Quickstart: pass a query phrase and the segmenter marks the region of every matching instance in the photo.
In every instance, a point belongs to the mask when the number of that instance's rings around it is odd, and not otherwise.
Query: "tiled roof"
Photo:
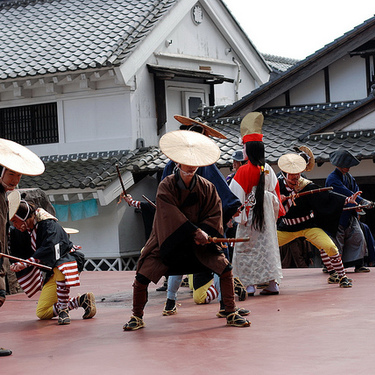
[[[314,153],[317,163],[329,161],[329,153],[340,147],[348,148],[359,159],[375,159],[375,131],[341,131],[334,133],[327,133],[304,135],[310,130],[316,128],[317,124],[328,123],[350,109],[355,109],[359,104],[355,102],[347,102],[328,105],[318,105],[288,108],[268,109],[264,111],[265,121],[262,129],[264,136],[267,162],[272,165],[276,164],[279,157],[285,153],[293,151],[293,146],[307,145]],[[44,190],[77,189],[89,188],[94,189],[103,189],[117,178],[116,163],[122,172],[127,170],[135,174],[144,173],[154,173],[162,170],[168,160],[160,151],[157,146],[131,151],[116,151],[96,153],[66,155],[42,157],[47,169],[43,175],[35,177],[22,176],[20,187],[38,187]],[[203,116],[210,124],[214,128],[226,135],[227,139],[215,139],[221,150],[221,156],[217,163],[219,168],[231,166],[233,152],[242,148],[239,144],[241,117],[224,118],[212,120],[212,116],[221,108],[205,107]]]
[[[297,106],[288,108],[267,109],[263,111],[264,115],[264,124],[262,130],[264,137],[267,161],[271,164],[276,164],[280,156],[287,152],[293,152],[293,146],[305,145],[311,148],[314,153],[317,162],[324,162],[329,161],[329,153],[340,147],[348,148],[360,159],[368,159],[375,158],[375,131],[339,131],[334,133],[308,134],[312,129],[316,129],[319,124],[328,124],[342,114],[355,109],[361,103],[354,101],[352,102],[334,103],[326,105]],[[205,114],[211,124],[217,124],[213,126],[228,137],[229,141],[221,140],[217,141],[221,144],[222,156],[218,162],[219,166],[227,166],[231,159],[231,153],[234,148],[239,149],[238,142],[240,133],[239,128],[242,117],[221,118],[214,120],[213,116],[220,112],[220,108],[210,108],[206,107]]]
[[[166,159],[155,146],[131,151],[124,150],[105,152],[47,156],[41,157],[45,164],[46,170],[41,176],[23,176],[20,183],[20,188],[33,187],[38,187],[44,190],[79,189],[103,189],[117,178],[117,174],[116,163],[123,174],[126,170],[136,173],[161,170],[165,167]]]
[[[71,0],[18,0],[0,2],[0,38],[2,45],[0,52],[0,79],[32,76],[118,65],[130,54],[150,31],[158,20],[175,4],[177,0]]]
[[[299,62],[299,60],[290,58],[282,57],[274,55],[268,54],[262,54],[264,58],[267,63],[272,69],[274,72],[279,73],[283,72],[287,70],[294,65]]]

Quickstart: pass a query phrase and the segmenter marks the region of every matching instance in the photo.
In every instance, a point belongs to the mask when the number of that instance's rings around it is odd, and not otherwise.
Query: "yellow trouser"
[[[309,242],[319,249],[324,251],[328,256],[333,256],[338,254],[339,252],[336,246],[329,236],[320,228],[309,228],[295,232],[277,231],[278,239],[278,243],[280,247],[286,244],[299,237],[305,237],[308,242]]]
[[[56,281],[64,281],[65,277],[58,268],[54,267],[53,270],[53,274],[48,281],[43,287],[38,302],[37,307],[36,314],[38,318],[43,320],[48,319],[52,319],[54,316],[53,310],[53,306],[57,303],[57,288]]]
[[[197,289],[193,289],[193,299],[196,304],[204,304],[206,301],[207,295],[207,291],[212,284],[213,280],[211,279],[209,282],[202,286]],[[191,287],[192,289],[193,281],[193,275],[188,275],[189,277],[189,284]]]

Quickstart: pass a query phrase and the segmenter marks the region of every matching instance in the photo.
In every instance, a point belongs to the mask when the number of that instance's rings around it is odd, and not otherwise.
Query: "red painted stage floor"
[[[13,350],[13,356],[0,358],[0,374],[22,375],[117,374],[150,374],[154,375],[185,374],[253,374],[257,375],[280,374],[374,374],[372,358],[375,348],[375,300],[372,292],[375,281],[375,268],[370,274],[357,274],[349,272],[354,284],[353,289],[344,289],[326,283],[327,276],[318,269],[285,269],[281,288],[281,294],[277,296],[254,296],[237,305],[252,310],[249,320],[253,323],[250,328],[225,327],[225,320],[217,318],[218,305],[216,301],[208,305],[194,305],[188,288],[180,288],[179,299],[180,305],[177,315],[165,317],[161,315],[166,296],[166,292],[157,292],[155,286],[151,284],[148,303],[145,316],[146,327],[138,331],[125,332],[121,329],[131,314],[131,286],[135,272],[83,272],[81,287],[72,289],[73,293],[95,292],[98,313],[92,320],[81,320],[82,309],[71,312],[72,322],[69,326],[58,326],[56,320],[38,321],[35,315],[37,296],[29,300],[22,294],[9,296],[5,304],[0,310],[0,346]]]

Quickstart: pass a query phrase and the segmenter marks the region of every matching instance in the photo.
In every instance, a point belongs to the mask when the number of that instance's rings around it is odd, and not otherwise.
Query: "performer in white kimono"
[[[237,231],[238,237],[251,237],[249,242],[235,244],[233,259],[234,275],[240,279],[246,288],[248,295],[254,295],[256,290],[254,285],[267,284],[269,285],[261,291],[261,295],[270,295],[279,294],[279,284],[282,277],[282,272],[276,225],[278,217],[283,216],[285,211],[281,203],[279,187],[276,175],[272,169],[265,161],[265,156],[263,138],[261,131],[263,123],[263,115],[256,111],[245,116],[241,123],[241,135],[244,146],[244,155],[248,162],[239,168],[230,185],[231,190],[242,202],[243,208],[239,216],[235,218],[239,225]]]

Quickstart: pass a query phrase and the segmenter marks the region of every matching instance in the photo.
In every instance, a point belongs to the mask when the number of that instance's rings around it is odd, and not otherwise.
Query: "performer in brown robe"
[[[161,138],[160,147],[164,154],[179,165],[177,172],[165,178],[159,185],[156,198],[156,210],[152,233],[143,250],[137,266],[136,275],[133,285],[133,315],[123,328],[125,331],[136,330],[145,326],[143,319],[144,308],[147,302],[147,289],[150,282],[157,283],[162,276],[202,272],[210,270],[220,275],[221,291],[228,325],[243,327],[251,324],[238,313],[235,305],[232,267],[217,244],[209,242],[209,236],[216,237],[222,237],[223,232],[222,221],[222,211],[220,199],[213,184],[207,180],[195,174],[197,167],[209,165],[217,161],[220,155],[220,151],[217,145],[207,137],[195,132],[180,130],[168,133]]]

